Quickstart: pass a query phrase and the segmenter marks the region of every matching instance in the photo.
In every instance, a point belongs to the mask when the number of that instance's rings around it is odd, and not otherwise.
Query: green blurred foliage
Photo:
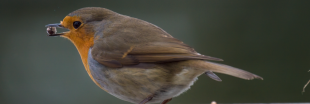
[[[301,93],[303,85],[310,79],[308,71],[310,67],[310,50],[309,46],[310,42],[310,13],[310,1],[302,0],[289,1],[283,0],[274,1],[252,0],[228,0],[224,1],[216,0],[191,0],[186,1],[174,0],[138,0],[134,1],[124,0],[85,0],[81,1],[75,0],[69,0],[65,1],[61,0],[46,1],[36,0],[1,1],[0,8],[1,18],[0,57],[0,104],[113,104],[118,103],[129,104],[103,91],[92,82],[85,70],[83,66],[78,53],[73,45],[68,39],[60,38],[48,37],[44,25],[52,23],[57,23],[61,20],[69,13],[77,9],[84,7],[104,7],[119,13],[148,21],[162,28],[175,37],[183,41],[193,47],[202,54],[218,57],[224,59],[222,63],[237,67],[254,73],[263,77],[264,81],[258,80],[248,81],[225,75],[219,75],[224,82],[217,82],[205,76],[200,76],[199,79],[190,90],[180,96],[173,99],[169,104],[180,104],[209,103],[214,100],[221,103],[242,103],[246,102],[257,103],[282,102],[310,102],[310,89],[308,88],[304,94]]]

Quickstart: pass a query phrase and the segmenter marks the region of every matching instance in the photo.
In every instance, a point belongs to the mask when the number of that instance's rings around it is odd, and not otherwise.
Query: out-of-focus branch
[[[310,82],[310,79],[303,88],[303,91],[301,92],[305,92],[305,89]],[[310,70],[308,71],[309,73],[310,71]]]
[[[305,90],[306,86],[310,83],[310,79],[303,88],[303,92],[305,92]]]

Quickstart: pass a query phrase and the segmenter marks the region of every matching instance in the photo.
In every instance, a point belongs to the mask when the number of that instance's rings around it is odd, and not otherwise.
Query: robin
[[[226,74],[243,79],[250,80],[255,78],[262,79],[261,77],[246,71],[226,65],[215,63],[209,61],[222,61],[222,59],[199,54],[192,48],[181,41],[173,37],[162,29],[148,22],[135,18],[123,15],[104,8],[96,7],[85,7],[69,13],[60,23],[46,25],[49,36],[60,36],[69,39],[76,47],[81,57],[83,63],[88,74],[95,84],[110,94],[120,99],[133,103],[143,104],[150,103],[160,103],[165,104],[173,98],[178,96],[189,89],[192,84],[196,81],[198,76],[204,74],[217,81],[222,81],[214,72]],[[57,33],[56,31],[56,27],[69,29],[69,32]]]

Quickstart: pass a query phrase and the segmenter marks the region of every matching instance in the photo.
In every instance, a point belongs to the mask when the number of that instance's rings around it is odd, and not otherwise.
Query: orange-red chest
[[[88,60],[89,49],[94,45],[94,33],[90,33],[86,34],[83,30],[82,32],[77,32],[79,33],[74,32],[69,34],[65,36],[64,37],[68,38],[75,46],[77,49],[81,57],[81,59],[86,70],[91,79],[95,82],[95,84],[101,88],[106,91],[101,85],[100,87],[100,84],[95,80],[94,79],[91,73],[91,71],[89,67]]]

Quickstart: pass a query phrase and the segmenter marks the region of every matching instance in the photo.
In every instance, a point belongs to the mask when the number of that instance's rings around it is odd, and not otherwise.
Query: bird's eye
[[[73,26],[76,30],[82,23],[78,21],[74,21],[73,24]]]

